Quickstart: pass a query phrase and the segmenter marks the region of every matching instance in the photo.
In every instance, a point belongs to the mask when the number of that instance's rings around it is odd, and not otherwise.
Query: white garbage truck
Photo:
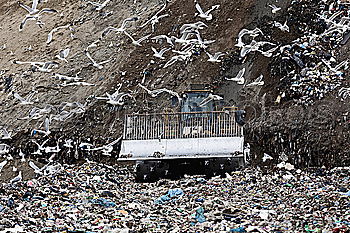
[[[136,161],[136,181],[148,181],[155,180],[161,177],[176,177],[181,174],[203,173],[207,175],[223,174],[245,166],[249,151],[245,149],[244,133],[243,129],[244,119],[244,111],[238,109],[234,107],[226,107],[223,105],[224,101],[220,101],[214,100],[212,92],[203,85],[191,85],[188,91],[184,92],[180,100],[177,104],[179,110],[172,112],[137,114],[130,114],[125,116],[123,139],[121,145],[121,150],[118,159],[120,161]]]

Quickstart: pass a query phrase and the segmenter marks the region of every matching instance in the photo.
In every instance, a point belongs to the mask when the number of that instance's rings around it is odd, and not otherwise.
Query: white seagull
[[[245,81],[244,75],[246,70],[246,68],[242,68],[238,73],[235,78],[227,79],[225,79],[229,81],[233,81],[237,82],[237,84],[243,85]]]
[[[171,49],[172,48],[164,48],[159,51],[159,52],[153,47],[151,47],[151,48],[154,53],[154,54],[153,56],[161,59],[165,59],[165,57],[163,57],[163,54],[167,51]]]
[[[181,28],[180,29],[180,33],[182,33],[187,30],[189,29],[198,30],[204,29],[205,27],[209,27],[206,24],[200,21],[199,22],[186,24],[183,24]]]
[[[285,23],[283,25],[279,22],[274,21],[274,27],[276,27],[280,29],[280,30],[285,32],[289,32],[289,26],[287,25],[287,21],[285,21]]]
[[[126,27],[128,22],[135,21],[139,20],[138,19],[138,17],[129,17],[131,18],[127,18],[123,20],[121,27],[118,28],[114,27],[111,26],[106,28],[102,33],[101,38],[105,37],[106,36],[111,32],[116,32],[120,33],[125,31]]]
[[[34,162],[30,161],[29,160],[29,165],[33,170],[34,168],[34,173],[38,174],[42,174],[42,169],[41,169],[34,164]]]
[[[37,92],[35,91],[27,95],[25,99],[18,94],[19,93],[14,92],[13,95],[15,98],[19,100],[21,105],[27,105],[34,104],[33,100],[32,102],[33,97]]]
[[[166,7],[166,0],[165,3],[161,9],[154,15],[142,25],[140,27],[142,28],[146,26],[147,24],[151,23],[152,28],[152,32],[154,32],[155,28],[155,24],[160,22],[158,21],[162,18],[169,16],[170,15],[166,14],[158,16]]]
[[[186,61],[188,57],[184,55],[177,55],[179,56],[174,56],[165,64],[163,68],[166,68],[174,64],[175,62],[180,61]]]
[[[12,133],[7,131],[5,128],[3,128],[1,129],[2,135],[2,137],[0,139],[3,140],[7,140],[12,139],[11,134],[12,136]]]
[[[34,20],[38,22],[36,24],[40,27],[45,23],[42,23],[40,19],[42,14],[45,13],[57,13],[57,11],[53,9],[45,8],[41,10],[38,10],[37,8],[38,0],[34,0],[33,3],[32,8],[29,7],[20,2],[19,1],[19,5],[27,11],[28,11],[28,13],[22,21],[20,25],[19,30],[22,31],[24,27],[24,26],[28,20]]]
[[[274,14],[278,12],[280,9],[281,11],[281,8],[276,6],[277,5],[271,4],[267,5],[272,8],[272,13]]]
[[[264,85],[263,76],[264,75],[260,75],[256,80],[251,83],[246,85],[247,87],[258,86],[262,86]]]
[[[59,63],[53,61],[47,62],[27,62],[17,61],[13,61],[14,64],[29,64],[33,67],[31,67],[32,71],[36,71],[48,73],[48,72],[52,72],[53,67],[54,68],[57,68],[59,65]]]
[[[58,58],[60,60],[64,61],[68,63],[68,60],[66,58],[68,57],[70,50],[70,48],[66,48],[68,49],[61,50],[57,56],[56,54],[56,58]]]
[[[4,168],[8,161],[6,160],[5,160],[1,162],[0,165],[0,174],[3,168]]]
[[[210,102],[213,101],[220,100],[224,99],[222,97],[218,95],[214,95],[210,93],[206,98],[202,100],[199,104],[200,107],[204,106]]]
[[[273,158],[273,157],[265,153],[264,154],[264,155],[262,159],[263,162],[266,162],[268,160],[272,160]]]
[[[103,69],[103,64],[110,62],[110,60],[108,60],[98,63],[93,59],[88,51],[85,52],[86,55],[90,60],[91,61],[93,66],[99,69]]]
[[[217,52],[213,55],[209,54],[211,53],[206,52],[206,53],[209,57],[208,61],[210,62],[217,63],[221,62],[223,60],[219,60],[219,58],[227,54],[222,52]]]
[[[60,26],[53,29],[49,32],[48,37],[46,43],[48,44],[52,42],[53,38],[53,33],[61,29],[69,28],[70,26],[71,25],[67,25],[63,26]]]
[[[40,130],[34,129],[32,131],[32,136],[34,132],[42,133],[46,136],[48,136],[51,132],[49,128],[49,126],[51,122],[51,121],[47,116],[44,122],[44,126],[45,132],[44,130]]]
[[[102,3],[100,3],[89,1],[86,3],[91,4],[94,6],[96,6],[96,9],[95,10],[99,11],[103,9],[110,1],[111,0],[106,0]]]
[[[132,41],[132,44],[138,46],[142,46],[141,43],[143,41],[147,39],[152,35],[150,34],[143,37],[138,40],[135,40],[128,32],[124,31],[124,34],[128,36]]]
[[[18,175],[19,176],[17,176],[10,180],[11,185],[12,184],[22,181],[22,174],[20,170]]]
[[[89,149],[87,150],[91,151],[102,150],[103,154],[104,155],[108,156],[112,155],[110,154],[113,150],[113,145],[114,145],[119,142],[122,138],[123,137],[119,137],[119,138],[112,142],[106,145],[100,147]]]
[[[196,2],[195,7],[199,13],[200,14],[196,13],[195,16],[198,16],[207,20],[208,21],[212,20],[212,14],[210,14],[213,10],[217,9],[221,6],[219,5],[215,5],[210,8],[210,9],[205,12],[202,10],[201,6],[197,3]]]
[[[176,92],[172,91],[168,89],[164,88],[153,90],[152,91],[147,88],[144,86],[140,84],[138,84],[138,86],[145,90],[149,95],[151,95],[152,98],[156,97],[160,94],[164,92],[165,92],[171,95],[176,97],[180,100],[181,100],[180,95]]]

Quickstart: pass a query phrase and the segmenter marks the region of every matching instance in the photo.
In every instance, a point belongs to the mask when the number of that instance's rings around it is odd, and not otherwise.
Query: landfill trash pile
[[[3,183],[0,192],[0,232],[168,232],[334,232],[350,232],[349,194],[350,190],[350,169],[335,169],[331,170],[317,169],[305,171],[297,170],[276,169],[267,174],[258,169],[248,169],[227,174],[225,178],[216,177],[188,176],[175,181],[169,180],[160,180],[155,183],[134,183],[133,174],[130,167],[111,166],[89,162],[81,165],[66,165],[52,164],[49,171],[32,179]]]
[[[297,34],[302,34],[303,36],[293,41],[293,44],[285,45],[280,48],[281,56],[274,61],[277,66],[272,71],[273,75],[278,76],[283,75],[280,80],[281,97],[287,99],[293,99],[302,104],[309,104],[317,100],[324,98],[327,94],[344,85],[345,76],[345,72],[348,68],[348,60],[346,59],[339,61],[338,57],[340,47],[347,43],[350,35],[348,30],[350,23],[348,18],[349,10],[348,5],[337,1],[293,1],[287,11],[287,23],[290,23],[292,28],[297,30]],[[313,9],[311,13],[308,9]]]
[[[349,29],[350,21],[348,17],[349,11],[348,5],[333,0],[325,1],[310,1],[296,0],[291,2],[285,12],[274,18],[268,17],[253,29],[243,28],[238,35],[238,42],[235,46],[239,48],[241,61],[243,63],[251,63],[245,57],[254,52],[270,59],[270,64],[271,74],[274,84],[278,79],[278,86],[279,94],[276,99],[276,103],[286,102],[291,100],[297,104],[308,105],[315,103],[316,100],[322,99],[332,92],[347,84],[346,83],[346,72],[348,68],[348,60],[345,58],[338,58],[340,53],[339,49],[347,43],[350,37]],[[245,83],[244,77],[238,77],[228,80],[237,81],[240,85]],[[260,77],[260,83],[250,83],[245,85],[245,87],[258,86],[264,85]],[[284,22],[283,24],[275,20]],[[313,9],[311,13],[309,9]]]

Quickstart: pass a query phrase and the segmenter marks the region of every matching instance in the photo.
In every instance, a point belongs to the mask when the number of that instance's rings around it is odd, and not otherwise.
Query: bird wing
[[[110,59],[108,60],[103,61],[97,64],[101,65],[104,64],[105,64],[111,61]]]
[[[204,12],[198,3],[196,3],[195,7],[198,11],[200,14],[204,14]]]
[[[36,10],[37,9],[38,1],[39,0],[33,0],[32,6],[32,10]]]
[[[85,53],[86,55],[92,63],[96,64],[95,60],[91,57],[90,53],[86,51]]]
[[[43,8],[45,9],[40,10],[39,15],[43,13],[57,13],[58,11],[54,9],[47,8]]]
[[[23,102],[27,101],[18,94],[19,93],[14,93],[14,97],[20,101]]]
[[[29,161],[29,166],[35,170],[35,172],[40,171],[40,168],[35,165],[32,161]]]
[[[24,5],[24,4],[20,2],[18,3],[19,5],[20,6],[30,13],[31,12],[34,10],[32,9],[26,5]]]
[[[150,33],[149,35],[147,35],[143,37],[136,41],[139,43],[140,43],[145,40],[149,38],[151,35]]]
[[[22,20],[22,21],[19,28],[20,31],[23,30],[24,25],[25,25],[27,20],[30,19],[37,19],[33,16],[27,16],[23,19],[25,20]]]
[[[163,68],[166,68],[170,66],[175,63],[178,59],[178,56],[173,56],[164,66]]]
[[[167,1],[165,1],[165,3],[161,9],[155,14],[156,16],[162,12],[164,9],[165,11]]]
[[[101,37],[103,37],[107,36],[110,32],[115,31],[117,31],[117,28],[113,27],[109,26],[111,27],[107,27],[102,33]]]
[[[206,51],[207,56],[208,54],[209,59],[213,59],[214,57],[214,56],[210,54],[210,53]]]
[[[151,94],[153,92],[151,91],[144,86],[139,83],[138,86],[145,90],[148,94]]]
[[[53,37],[53,34],[55,29],[54,29],[50,31],[48,35],[46,43],[48,44],[52,41]]]
[[[112,146],[117,143],[122,139],[122,136],[119,137],[119,138],[114,141],[113,141],[105,146],[108,146],[106,147]]]
[[[208,15],[214,10],[218,9],[220,6],[221,5],[213,5],[210,9],[205,12],[206,15]]]
[[[171,49],[172,48],[163,48],[159,53],[161,56],[167,51]]]
[[[45,125],[44,125],[46,133],[47,132],[49,132],[49,128],[50,120],[47,116],[45,120]]]
[[[162,51],[158,52],[154,47],[151,47],[151,48],[154,53],[155,54],[157,54],[161,55],[160,52]]]
[[[62,55],[61,57],[65,58],[69,55],[70,49],[71,48],[67,48],[67,49],[61,51]]]
[[[218,52],[214,54],[214,59],[217,59],[221,57],[222,56],[226,55],[227,54],[222,52]]]
[[[95,2],[89,1],[86,3],[91,4],[94,6],[101,7],[102,5],[102,4]]]
[[[124,34],[128,36],[132,41],[135,41],[133,37],[126,31],[124,31]]]

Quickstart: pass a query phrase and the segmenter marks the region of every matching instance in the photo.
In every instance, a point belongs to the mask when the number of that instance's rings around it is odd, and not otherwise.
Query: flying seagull
[[[42,169],[41,169],[34,164],[34,162],[30,161],[29,160],[29,165],[33,170],[34,168],[34,173],[38,174],[42,174]]]
[[[127,18],[123,20],[121,27],[117,28],[115,27],[111,27],[111,26],[106,28],[102,33],[101,38],[105,37],[106,36],[111,32],[116,32],[120,33],[125,31],[126,27],[128,22],[137,21],[138,19],[138,17],[129,17],[131,18]]]
[[[154,98],[155,97],[156,97],[160,94],[164,92],[165,92],[171,95],[176,97],[180,100],[181,100],[180,95],[178,93],[165,88],[153,90],[152,91],[147,88],[144,86],[140,84],[138,84],[138,86],[145,90],[149,95]]]
[[[89,1],[86,3],[91,4],[94,6],[96,6],[96,9],[95,10],[99,11],[103,9],[110,1],[111,0],[105,0],[102,4],[100,3]]]
[[[271,4],[267,5],[272,8],[272,13],[274,14],[278,12],[280,9],[281,11],[281,8],[276,6],[277,5]]]
[[[237,84],[243,85],[245,81],[244,75],[246,70],[246,68],[242,68],[238,73],[235,78],[227,79],[225,80],[233,81],[237,82]]]
[[[209,57],[208,61],[211,62],[215,63],[216,62],[218,63],[222,61],[218,59],[221,58],[219,57],[226,55],[226,53],[220,52],[218,52],[213,55],[209,54],[211,53],[206,52],[206,53]]]
[[[67,49],[61,50],[58,55],[55,56],[60,60],[64,61],[68,63],[68,60],[66,59],[69,54],[70,50],[68,47]]]
[[[13,95],[13,96],[21,102],[20,104],[23,105],[28,105],[33,104],[35,103],[31,101],[34,95],[34,94],[38,93],[35,91],[27,95],[27,97],[25,99],[18,94],[19,93],[14,92]]]
[[[18,175],[19,176],[17,176],[10,180],[11,185],[12,184],[22,181],[22,174],[20,170]]]
[[[0,174],[2,170],[7,163],[9,161],[5,160],[1,162],[0,165]]]
[[[204,29],[205,27],[209,27],[206,24],[200,21],[199,22],[186,24],[183,24],[181,28],[180,29],[180,33],[182,33],[187,30],[189,29],[198,30]]]
[[[114,145],[119,142],[122,138],[123,137],[119,137],[119,138],[112,142],[106,145],[100,147],[89,149],[87,150],[91,151],[102,150],[103,154],[104,155],[108,156],[112,155],[110,154],[113,150],[113,145]]]
[[[23,8],[28,11],[28,13],[22,21],[20,25],[19,30],[22,31],[24,27],[24,26],[28,20],[33,20],[37,21],[37,25],[40,27],[45,23],[42,23],[40,19],[42,14],[45,13],[57,13],[57,10],[46,8],[39,10],[37,9],[37,5],[38,1],[36,0],[35,0],[33,2],[32,8],[29,7],[20,2],[19,1],[19,5]]]
[[[1,129],[2,134],[2,138],[1,136],[0,140],[7,140],[12,139],[11,135],[13,134],[9,132],[4,128]]]
[[[44,122],[44,126],[45,132],[44,130],[40,130],[34,129],[32,131],[32,136],[34,132],[42,133],[46,136],[47,136],[52,132],[49,130],[49,126],[51,122],[51,121],[47,116]]]
[[[111,60],[108,60],[98,63],[93,59],[88,51],[85,52],[85,53],[88,58],[89,58],[92,63],[93,66],[99,69],[103,69],[103,64],[107,63]]]
[[[268,160],[272,160],[273,158],[273,157],[265,153],[264,154],[264,155],[262,159],[263,162],[266,162]]]
[[[210,14],[213,10],[217,9],[221,6],[219,5],[215,5],[210,8],[210,9],[205,12],[202,10],[201,6],[197,3],[196,2],[195,7],[199,13],[200,14],[196,13],[195,16],[198,16],[207,20],[208,21],[212,20],[212,14]]]
[[[263,76],[264,75],[260,75],[256,80],[251,83],[246,85],[248,87],[256,86],[260,86],[264,85]]]
[[[159,51],[159,52],[153,47],[151,47],[151,48],[154,53],[154,54],[153,56],[161,59],[165,59],[165,57],[163,57],[163,54],[167,51],[171,49],[172,48],[164,48]]]
[[[71,25],[66,25],[64,26],[60,26],[53,29],[49,32],[48,37],[46,43],[48,44],[52,42],[53,38],[53,33],[56,32],[61,29],[69,28],[70,26]]]
[[[287,21],[285,21],[285,23],[283,25],[279,22],[274,21],[274,27],[276,27],[280,29],[280,30],[285,32],[289,32],[289,26],[287,25]]]
[[[29,62],[15,61],[12,63],[17,64],[30,64],[31,66],[32,71],[36,71],[48,73],[48,72],[52,72],[53,67],[54,68],[57,68],[59,65],[59,63],[53,61],[47,62]]]
[[[132,44],[138,46],[142,46],[141,43],[143,41],[147,39],[152,35],[150,34],[143,37],[138,40],[135,40],[130,34],[125,31],[124,30],[124,34],[128,36],[132,41]]]
[[[199,104],[200,107],[204,106],[210,102],[213,101],[220,100],[224,99],[222,97],[218,95],[214,95],[210,93],[206,98],[202,100]]]
[[[188,57],[184,55],[176,55],[178,56],[173,56],[164,66],[163,68],[166,68],[172,65],[176,62],[179,61],[186,61],[186,60]]]
[[[112,105],[120,105],[118,106],[124,105],[125,101],[124,102],[124,97],[127,96],[132,98],[132,96],[130,94],[126,93],[120,93],[120,90],[122,86],[121,84],[118,89],[112,94],[106,93],[107,97],[96,97],[96,99],[105,100],[107,100],[107,104],[108,103]]]
[[[160,13],[165,10],[166,6],[166,0],[165,3],[161,9],[157,12],[148,20],[142,25],[140,27],[142,28],[146,26],[147,24],[151,23],[152,28],[152,32],[154,32],[155,28],[155,24],[160,22],[158,21],[162,18],[169,16],[168,14],[161,15],[159,16]]]

